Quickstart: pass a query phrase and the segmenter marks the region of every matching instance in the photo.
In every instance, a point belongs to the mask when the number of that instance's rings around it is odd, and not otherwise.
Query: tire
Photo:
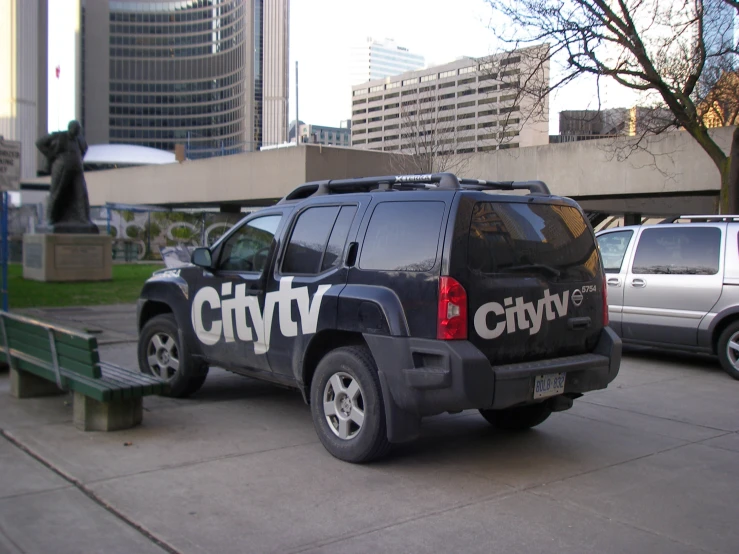
[[[726,372],[735,379],[739,380],[739,349],[730,347],[732,343],[739,346],[739,320],[730,324],[721,334],[718,343],[717,352],[721,365]]]
[[[171,397],[181,398],[189,396],[199,390],[208,375],[208,366],[196,361],[189,353],[185,345],[180,344],[178,328],[173,314],[161,314],[150,319],[144,326],[139,336],[138,349],[138,357],[140,372],[158,377],[166,381],[168,385],[168,389],[164,394]]]
[[[311,385],[311,409],[314,426],[320,440],[328,452],[338,459],[353,463],[363,463],[378,459],[386,455],[390,447],[387,437],[386,421],[382,393],[374,360],[366,347],[352,346],[339,348],[328,353],[318,364]]]
[[[551,415],[552,411],[549,401],[540,403],[500,410],[495,410],[483,409],[479,410],[482,416],[495,428],[502,431],[525,431],[542,423]]]

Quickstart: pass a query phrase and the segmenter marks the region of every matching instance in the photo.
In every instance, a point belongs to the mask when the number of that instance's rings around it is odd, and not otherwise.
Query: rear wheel
[[[209,368],[191,357],[184,344],[180,344],[177,324],[173,314],[162,314],[154,317],[145,324],[139,336],[138,349],[138,359],[141,372],[160,378],[167,383],[168,389],[165,395],[173,397],[186,397],[196,392],[204,384]]]
[[[552,411],[549,401],[541,403],[499,410],[493,410],[485,409],[479,410],[482,416],[494,427],[499,430],[508,431],[523,431],[536,426],[542,423],[551,415]]]
[[[719,339],[717,353],[721,364],[724,370],[733,378],[739,380],[739,320],[728,326],[722,333]]]
[[[351,346],[339,348],[330,352],[319,362],[311,384],[311,409],[315,429],[324,447],[335,457],[348,462],[361,463],[377,459],[385,455],[389,450],[382,393],[374,360],[366,347]]]

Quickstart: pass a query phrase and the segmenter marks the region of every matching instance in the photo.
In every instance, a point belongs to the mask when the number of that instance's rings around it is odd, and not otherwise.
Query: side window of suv
[[[601,255],[606,273],[619,273],[621,269],[626,251],[633,235],[633,230],[626,230],[622,231],[614,232],[599,236],[597,240],[601,251]]]
[[[364,239],[359,264],[361,270],[407,271],[427,271],[435,265],[440,232],[445,206],[443,202],[431,201],[407,202],[392,201],[379,203],[373,211]]]
[[[282,273],[287,274],[314,275],[339,265],[349,230],[356,211],[356,206],[322,206],[305,209],[298,217],[289,241],[282,266]]]
[[[227,239],[223,246],[218,269],[227,271],[262,272],[266,264],[267,256],[271,247],[277,228],[281,219],[281,215],[271,215],[254,219],[241,226]]]
[[[713,275],[718,273],[720,253],[721,233],[720,229],[715,227],[689,227],[654,228],[647,229],[642,232],[636,252],[632,270],[633,274],[662,274]]]

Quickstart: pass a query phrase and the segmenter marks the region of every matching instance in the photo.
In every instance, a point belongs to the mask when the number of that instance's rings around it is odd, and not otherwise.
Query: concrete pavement
[[[72,427],[71,403],[66,396],[16,401],[7,394],[7,373],[0,373],[0,552],[354,552],[642,552],[658,553],[709,552],[734,553],[739,550],[739,479],[739,383],[726,376],[711,358],[642,351],[627,354],[619,377],[608,390],[588,394],[568,412],[557,414],[531,433],[518,435],[496,434],[477,413],[429,418],[421,441],[396,447],[388,460],[365,466],[353,466],[333,459],[321,446],[313,430],[309,410],[298,394],[214,369],[201,391],[191,399],[146,398],[143,426],[114,433],[83,433]],[[29,310],[38,317],[97,332],[104,359],[135,368],[135,325],[132,305],[84,309]]]

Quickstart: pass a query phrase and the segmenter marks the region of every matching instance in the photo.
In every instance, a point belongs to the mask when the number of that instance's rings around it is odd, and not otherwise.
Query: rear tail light
[[[603,322],[604,326],[608,326],[609,322],[609,312],[607,296],[607,281],[606,276],[604,273],[602,284],[602,292],[603,314]]]
[[[438,313],[437,320],[437,339],[442,340],[454,340],[467,339],[467,298],[466,291],[459,282],[450,277],[441,277],[439,281]]]

